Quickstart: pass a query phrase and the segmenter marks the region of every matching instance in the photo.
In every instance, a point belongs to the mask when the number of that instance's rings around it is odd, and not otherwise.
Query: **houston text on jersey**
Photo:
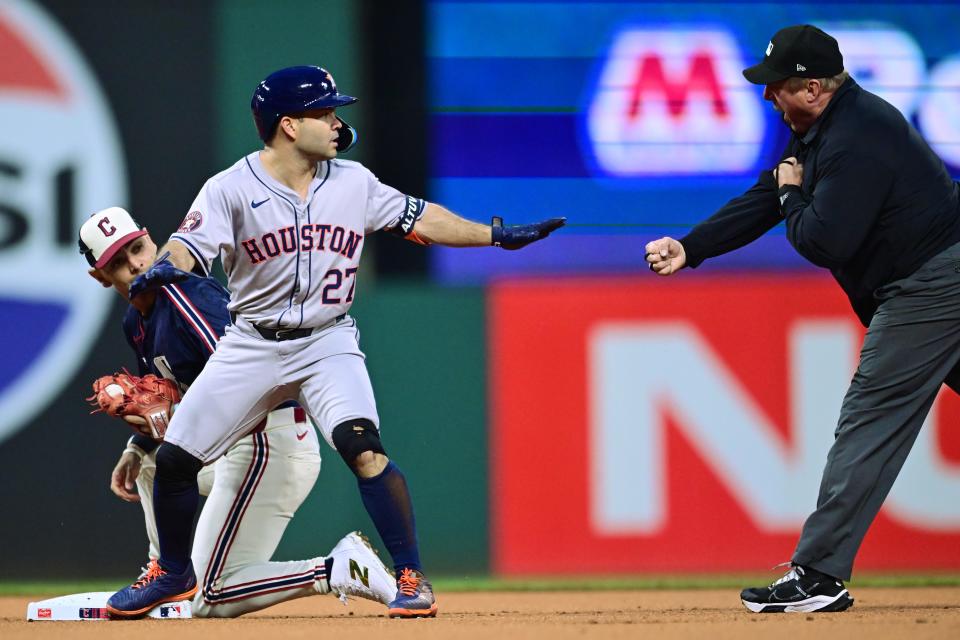
[[[315,251],[326,251],[335,252],[352,259],[364,236],[338,226],[327,224],[305,224],[300,226],[300,237],[299,250],[304,252]],[[241,242],[252,264],[258,264],[278,256],[282,253],[295,253],[298,249],[296,241],[296,227],[291,225],[262,235],[260,238],[254,237]]]

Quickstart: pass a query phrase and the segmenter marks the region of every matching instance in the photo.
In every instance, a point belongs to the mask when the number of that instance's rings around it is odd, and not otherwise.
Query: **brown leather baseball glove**
[[[151,437],[158,441],[162,441],[175,405],[182,397],[175,382],[150,374],[140,377],[130,374],[125,368],[122,372],[100,377],[92,383],[93,395],[86,399],[96,408],[92,413],[102,411],[112,416],[124,419],[137,433]]]

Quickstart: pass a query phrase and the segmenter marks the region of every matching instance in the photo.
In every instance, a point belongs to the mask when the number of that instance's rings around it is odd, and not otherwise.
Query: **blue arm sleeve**
[[[142,376],[151,373],[141,357],[134,338],[140,331],[138,320],[138,314],[134,313],[129,313],[124,316],[122,326],[123,332],[128,344],[136,355],[138,375]],[[148,454],[154,450],[159,444],[151,438],[136,433],[129,442],[135,444]]]
[[[151,372],[142,358],[134,337],[140,333],[141,329],[138,322],[138,313],[127,313],[124,317],[122,324],[123,333],[128,344],[134,353],[137,364],[136,369],[137,375],[142,376]]]
[[[215,279],[192,276],[182,283],[164,288],[164,295],[168,296],[176,309],[180,336],[184,345],[188,350],[191,359],[199,365],[196,369],[201,369],[216,347],[216,344],[224,334],[229,321],[227,306],[229,299],[229,293]]]

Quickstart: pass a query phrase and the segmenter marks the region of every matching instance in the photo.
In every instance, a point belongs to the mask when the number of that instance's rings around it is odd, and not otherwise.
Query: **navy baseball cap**
[[[844,71],[843,60],[837,40],[823,31],[812,25],[798,25],[783,28],[775,34],[768,45],[763,61],[742,71],[744,76],[752,84],[765,85],[775,83],[790,77],[815,78],[825,78],[834,76]]]

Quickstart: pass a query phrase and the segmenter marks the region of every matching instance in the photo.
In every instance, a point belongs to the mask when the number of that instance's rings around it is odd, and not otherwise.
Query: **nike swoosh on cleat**
[[[781,597],[778,593],[776,589],[771,592],[770,599],[772,601],[787,603],[798,600],[798,594],[795,593],[787,595],[787,597]]]
[[[268,196],[268,198],[259,202],[251,201],[251,207],[255,209],[256,208],[267,202],[270,198]]]

